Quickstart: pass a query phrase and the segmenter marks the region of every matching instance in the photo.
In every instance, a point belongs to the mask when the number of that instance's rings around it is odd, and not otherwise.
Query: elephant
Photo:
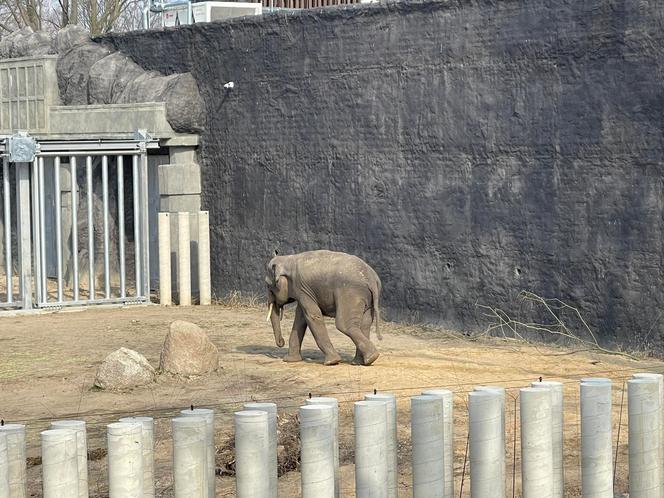
[[[289,362],[301,361],[301,345],[308,326],[318,346],[325,355],[324,365],[334,365],[340,362],[341,358],[330,341],[323,317],[334,317],[336,328],[350,338],[357,348],[353,364],[371,365],[379,356],[379,352],[370,340],[370,330],[374,323],[377,337],[382,340],[379,327],[380,315],[379,303],[382,284],[376,272],[359,257],[345,253],[325,250],[318,250],[289,255],[275,255],[268,264],[266,281],[268,292],[268,319],[271,323],[277,347],[284,347],[281,326],[284,305],[297,302],[292,330],[289,340],[289,352],[282,360]]]

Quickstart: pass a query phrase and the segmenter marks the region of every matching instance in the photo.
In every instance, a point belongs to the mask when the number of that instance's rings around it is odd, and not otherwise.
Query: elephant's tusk
[[[273,308],[273,304],[271,303],[269,306],[268,313],[266,319],[266,321],[270,321],[270,319],[272,312]]]
[[[283,306],[280,311],[280,321],[284,320],[283,319],[284,313]]]

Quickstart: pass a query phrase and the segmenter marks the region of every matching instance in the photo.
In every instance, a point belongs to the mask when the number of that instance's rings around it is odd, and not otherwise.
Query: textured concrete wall
[[[618,337],[633,343],[658,343],[664,329],[663,307],[664,171],[664,13],[658,0],[557,0],[477,1],[406,2],[402,3],[285,15],[194,26],[159,32],[112,35],[102,41],[125,51],[144,68],[166,72],[192,72],[207,106],[207,125],[201,140],[205,207],[211,211],[214,286],[217,291],[262,289],[264,265],[275,247],[285,252],[325,247],[357,253],[374,266],[384,281],[384,301],[392,317],[408,315],[470,330],[485,324],[475,304],[501,306],[516,312],[518,291],[525,289],[573,303],[606,340]],[[234,80],[236,89],[226,93],[222,84]]]

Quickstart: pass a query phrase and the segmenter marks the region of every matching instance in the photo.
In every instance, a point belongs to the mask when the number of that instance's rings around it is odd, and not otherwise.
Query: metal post
[[[33,285],[32,280],[31,218],[30,193],[30,167],[31,163],[15,163],[17,172],[16,181],[17,203],[17,234],[18,248],[19,278],[20,291],[24,309],[31,309],[33,301],[32,290]]]
[[[102,185],[103,207],[103,226],[104,248],[104,286],[105,298],[109,299],[111,294],[110,285],[110,250],[109,227],[109,212],[108,189],[108,156],[104,155],[102,157]]]
[[[3,189],[4,211],[4,215],[5,259],[5,269],[7,289],[7,303],[13,303],[13,279],[12,262],[11,239],[11,215],[10,192],[9,167],[8,157],[3,157]]]
[[[93,189],[92,166],[92,157],[87,155],[86,162],[87,201],[88,233],[88,261],[89,283],[89,294],[88,298],[92,301],[95,297],[95,280],[94,231],[93,208]]]
[[[47,269],[46,255],[45,214],[45,193],[44,170],[44,157],[38,157],[38,178],[39,202],[38,200],[39,222],[39,244],[41,271],[41,303],[47,303],[49,295],[48,292]]]
[[[150,280],[149,257],[149,237],[148,184],[148,160],[145,148],[145,144],[142,144],[142,152],[140,156],[140,177],[141,181],[140,188],[140,214],[142,241],[142,252],[141,256],[142,266],[142,273],[144,276],[142,283],[142,289],[144,298],[149,301],[150,295]]]
[[[141,283],[142,279],[141,272],[141,247],[140,226],[139,177],[138,156],[134,155],[133,158],[132,170],[133,192],[133,212],[134,234],[135,269],[135,278],[136,296],[138,297],[142,296],[142,288]]]
[[[56,156],[54,160],[54,185],[55,208],[56,242],[56,255],[57,277],[57,300],[59,304],[63,301],[63,287],[62,264],[62,237],[61,214],[61,200],[60,177],[60,157]]]
[[[39,201],[39,176],[38,159],[35,158],[32,165],[31,174],[32,182],[31,186],[32,204],[33,209],[32,232],[33,241],[35,248],[33,256],[33,261],[35,277],[36,295],[36,301],[41,301],[43,292],[42,281],[42,269],[40,257],[41,250],[40,226],[41,228]]]
[[[71,183],[71,191],[72,227],[71,231],[72,241],[73,285],[73,297],[74,301],[79,301],[79,278],[78,255],[78,230],[77,211],[78,207],[77,196],[78,185],[77,178],[77,170],[76,157],[72,155],[70,159]]]
[[[120,276],[120,294],[121,298],[126,298],[125,253],[125,235],[124,212],[124,179],[123,156],[119,155],[117,157],[117,177],[118,199],[118,217],[119,239],[119,254]]]

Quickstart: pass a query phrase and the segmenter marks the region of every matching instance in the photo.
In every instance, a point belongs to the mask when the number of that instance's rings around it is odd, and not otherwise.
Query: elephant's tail
[[[373,318],[375,326],[375,331],[378,339],[382,341],[382,337],[379,324],[380,320],[380,312],[379,299],[381,287],[380,281],[378,281],[375,286],[371,287],[372,299],[372,306]]]

